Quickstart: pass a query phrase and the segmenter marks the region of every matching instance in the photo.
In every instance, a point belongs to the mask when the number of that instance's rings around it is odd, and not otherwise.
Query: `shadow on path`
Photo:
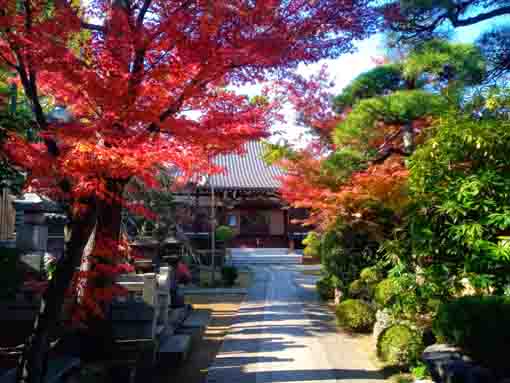
[[[345,380],[381,380],[381,374],[379,371],[359,370],[333,369],[309,370],[278,370],[274,371],[240,372],[234,367],[230,373],[232,376],[242,376],[242,382],[272,383],[273,382],[294,382],[315,381],[319,382],[329,380],[333,381],[336,380],[340,381]],[[209,379],[208,382],[223,383]]]
[[[255,281],[239,311],[220,352],[209,370],[207,383],[250,383],[295,382],[333,382],[337,381],[380,382],[384,380],[382,372],[374,369],[366,355],[356,350],[355,337],[347,334],[339,334],[335,322],[335,318],[327,306],[318,301],[315,289],[303,288],[302,284],[310,285],[315,281],[308,277],[302,278],[300,273],[278,268],[268,268],[256,270]]]

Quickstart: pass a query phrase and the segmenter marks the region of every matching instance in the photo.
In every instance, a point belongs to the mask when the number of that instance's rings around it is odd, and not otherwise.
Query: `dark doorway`
[[[270,232],[270,210],[257,210],[247,209],[241,211],[240,218],[240,229],[241,235],[268,235]]]

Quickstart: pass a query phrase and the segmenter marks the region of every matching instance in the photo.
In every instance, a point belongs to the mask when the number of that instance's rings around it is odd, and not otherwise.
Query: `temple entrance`
[[[271,215],[269,210],[244,209],[240,211],[240,235],[248,235],[252,236],[259,235],[270,235],[270,219]]]
[[[271,249],[287,253],[287,248],[295,248],[295,237],[300,242],[303,236],[296,235],[307,230],[291,224],[291,210],[282,203],[278,190],[280,183],[280,177],[285,175],[285,171],[275,165],[268,165],[264,160],[264,147],[260,141],[250,141],[245,144],[246,153],[221,155],[214,158],[214,163],[226,171],[200,178],[200,182],[191,183],[186,191],[178,195],[181,204],[187,207],[177,214],[178,221],[188,236],[193,239],[196,246],[204,249],[211,248],[211,215],[214,211],[216,225],[227,225],[233,230],[234,236],[228,243],[229,248],[256,249],[261,252]],[[275,255],[274,250],[270,255]]]

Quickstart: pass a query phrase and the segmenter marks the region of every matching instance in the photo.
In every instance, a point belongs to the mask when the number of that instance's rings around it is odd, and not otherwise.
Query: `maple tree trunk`
[[[103,201],[99,201],[98,206],[98,215],[97,219],[98,223],[98,233],[106,239],[117,241],[120,239],[120,233],[122,216],[122,204],[121,204],[124,188],[127,183],[123,181],[111,180],[108,183],[108,190],[112,198]]]
[[[94,208],[90,208],[84,216],[70,224],[70,236],[63,255],[57,262],[56,269],[48,286],[41,299],[39,311],[34,322],[32,332],[25,344],[22,356],[18,362],[16,378],[16,383],[44,383],[47,367],[50,337],[61,316],[66,292],[71,282],[76,269],[79,265],[83,254],[91,252],[94,246],[96,227],[96,212]]]
[[[121,181],[113,180],[109,180],[107,186],[109,194],[109,198],[98,200],[97,217],[97,224],[96,243],[105,240],[111,241],[111,247],[120,241],[122,213],[122,194],[124,189],[125,183]],[[93,352],[89,356],[94,355],[94,358],[108,355],[111,350],[112,340],[113,342],[112,333],[111,321],[109,320],[110,308],[109,304],[101,303],[102,317],[95,316],[88,319],[86,323],[87,328],[86,335],[88,346],[88,350]],[[98,278],[100,279],[87,280],[85,289],[90,288],[108,288],[115,282],[108,278]],[[95,265],[81,265],[87,270],[93,270]]]

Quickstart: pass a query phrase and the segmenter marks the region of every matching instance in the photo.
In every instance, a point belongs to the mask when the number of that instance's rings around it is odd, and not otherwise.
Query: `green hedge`
[[[397,324],[389,327],[380,334],[377,343],[377,355],[380,360],[392,366],[407,367],[415,364],[420,358],[424,348],[422,340],[422,335],[417,331],[403,324]]]
[[[367,288],[366,284],[360,279],[358,279],[354,281],[349,285],[348,293],[351,298],[359,298],[364,295],[366,294]]]
[[[238,272],[236,267],[232,266],[223,266],[221,270],[222,279],[226,286],[233,286],[238,277]]]
[[[397,290],[398,286],[395,280],[391,278],[387,278],[378,283],[375,288],[374,295],[374,299],[377,304],[383,307],[389,305],[398,292]]]
[[[319,295],[322,300],[330,300],[334,298],[335,292],[335,288],[332,279],[329,277],[324,277],[316,281],[316,288]]]
[[[373,267],[368,267],[363,269],[360,273],[360,279],[366,283],[369,284],[374,284],[380,282],[382,279],[382,275],[378,268],[375,266],[371,266]]]
[[[509,371],[510,367],[508,361],[508,348],[510,344],[510,298],[497,296],[470,296],[459,298],[450,302],[442,304],[439,309],[433,325],[434,334],[442,340],[457,345],[476,360],[488,367]]]
[[[358,332],[363,332],[370,331],[375,321],[375,312],[373,308],[362,300],[352,299],[348,299],[336,306],[336,315],[338,324],[342,327]]]
[[[231,227],[223,225],[218,227],[217,226],[215,233],[215,237],[216,241],[228,241],[234,237],[234,231]]]
[[[369,301],[373,300],[376,283],[372,282],[368,282],[360,278],[354,281],[349,285],[348,294],[350,298],[363,299]]]

